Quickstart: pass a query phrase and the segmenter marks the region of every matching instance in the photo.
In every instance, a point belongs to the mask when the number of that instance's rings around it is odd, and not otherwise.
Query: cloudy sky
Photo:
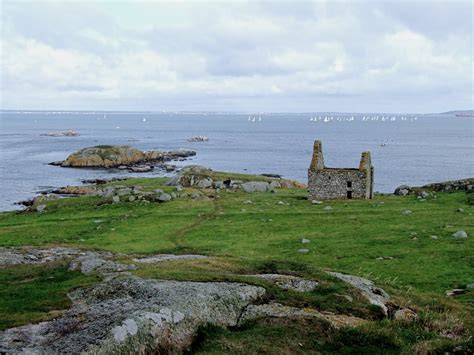
[[[16,1],[1,0],[2,45],[1,82],[1,109],[158,110],[256,111],[431,112],[472,108],[473,94],[473,50],[472,46],[473,6],[471,1],[291,1],[149,1]]]

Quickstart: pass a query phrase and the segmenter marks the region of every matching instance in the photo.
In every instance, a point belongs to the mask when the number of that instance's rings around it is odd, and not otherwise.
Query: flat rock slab
[[[132,270],[136,268],[134,264],[123,264],[115,262],[112,259],[114,255],[109,252],[99,252],[85,251],[71,248],[55,247],[54,248],[42,249],[29,248],[25,250],[10,248],[0,248],[0,267],[10,267],[18,265],[38,265],[63,260],[70,260],[69,270],[78,270],[85,274],[89,274],[96,271],[100,274],[106,274]]]
[[[208,257],[204,255],[194,255],[190,254],[186,255],[164,254],[158,254],[160,255],[156,255],[140,258],[134,258],[133,261],[139,263],[155,263],[167,261],[182,260],[207,259]]]
[[[56,248],[42,249],[29,248],[25,249],[5,248],[0,248],[0,267],[5,267],[26,264],[40,264],[74,257],[83,254],[80,250],[71,248],[55,247]]]
[[[330,275],[348,283],[359,290],[366,299],[372,304],[379,306],[387,317],[388,311],[387,303],[390,297],[383,289],[376,287],[372,281],[361,277],[335,272],[328,272]]]
[[[89,288],[74,291],[69,295],[73,303],[71,308],[58,318],[51,321],[8,329],[0,333],[0,353],[43,353],[47,354],[64,353],[88,353],[101,354],[124,353],[158,353],[163,349],[184,350],[190,346],[199,327],[208,324],[227,326],[235,326],[246,306],[262,297],[265,293],[264,288],[237,283],[201,282],[185,282],[148,280],[128,275],[123,275]]]
[[[324,313],[313,309],[303,308],[305,309],[281,305],[277,303],[272,304],[254,305],[250,305],[246,308],[239,321],[239,325],[243,325],[247,321],[262,318],[272,317],[279,318],[315,318],[324,320],[330,323],[332,327],[337,329],[342,327],[351,326],[357,326],[367,322],[366,320],[357,317],[344,315],[337,315],[330,313]]]
[[[274,274],[258,274],[256,275],[251,275],[249,276],[260,278],[271,282],[283,289],[296,291],[299,292],[307,292],[312,291],[320,284],[317,282],[312,280],[308,280],[298,277],[290,275]]]

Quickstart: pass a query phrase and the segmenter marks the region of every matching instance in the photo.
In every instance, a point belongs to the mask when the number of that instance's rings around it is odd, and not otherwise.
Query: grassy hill
[[[47,202],[46,212],[0,213],[0,247],[49,246],[63,245],[120,253],[120,261],[127,263],[136,254],[189,253],[209,255],[209,259],[181,261],[140,266],[135,272],[138,276],[165,279],[210,281],[215,280],[247,281],[240,275],[263,272],[285,273],[316,279],[322,283],[319,289],[303,295],[274,289],[264,283],[274,300],[284,304],[361,316],[371,321],[366,325],[330,333],[314,321],[276,320],[259,321],[242,329],[204,328],[193,351],[205,353],[231,352],[238,353],[378,352],[381,346],[389,353],[448,350],[468,342],[474,328],[471,318],[474,295],[472,290],[452,299],[444,294],[449,289],[465,287],[473,282],[474,243],[472,237],[457,240],[451,234],[464,229],[470,236],[474,235],[474,206],[468,205],[465,193],[438,193],[436,198],[421,200],[413,196],[377,196],[372,200],[349,200],[329,201],[319,205],[310,203],[303,189],[277,189],[275,193],[246,193],[241,191],[185,188],[187,196],[164,203],[123,202],[112,204],[97,196],[66,198]],[[50,318],[68,306],[67,290],[96,282],[98,278],[69,271],[61,263],[50,266],[21,267],[0,269],[0,327],[4,328]],[[368,278],[387,291],[397,303],[415,309],[421,318],[408,326],[378,317],[376,312],[345,285],[328,276],[324,270],[338,271]],[[159,188],[171,193],[175,187],[164,186],[164,179],[150,179],[132,179],[108,184],[142,186],[145,191]],[[354,297],[352,303],[340,295],[345,293]],[[192,192],[202,193],[200,198],[190,198]],[[233,178],[232,174],[218,173],[222,176]],[[301,244],[302,238],[310,240],[308,244]],[[238,175],[254,181],[256,177]],[[305,254],[299,249],[309,249]]]

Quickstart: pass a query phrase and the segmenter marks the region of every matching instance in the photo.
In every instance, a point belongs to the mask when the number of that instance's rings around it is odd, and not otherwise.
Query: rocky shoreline
[[[451,192],[464,191],[468,193],[474,192],[474,178],[467,178],[465,179],[448,181],[432,183],[421,186],[416,187],[406,185],[402,185],[396,188],[394,192],[395,195],[403,196],[412,194],[416,194],[420,195],[424,190],[426,193],[441,192]]]
[[[127,178],[99,179],[82,181],[87,185],[77,186],[66,186],[46,191],[35,197],[18,203],[26,207],[25,212],[46,212],[46,202],[64,197],[85,196],[96,196],[101,198],[103,204],[124,202],[163,203],[179,198],[187,198],[198,199],[204,196],[200,191],[184,192],[183,188],[213,189],[217,191],[224,190],[241,190],[248,193],[261,192],[275,192],[279,188],[305,188],[305,185],[288,179],[263,177],[266,181],[248,181],[225,179],[214,179],[212,169],[196,165],[192,165],[181,169],[172,177],[168,179],[165,185],[174,187],[172,192],[164,192],[161,188],[153,191],[144,191],[142,185],[135,185],[131,186],[118,184],[111,186],[106,186],[108,182],[128,180]]]

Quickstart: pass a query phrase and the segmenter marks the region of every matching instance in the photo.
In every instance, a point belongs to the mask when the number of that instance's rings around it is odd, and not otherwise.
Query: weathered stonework
[[[373,168],[371,161],[370,152],[363,152],[360,161],[359,168],[328,168],[324,166],[324,162],[321,142],[317,139],[314,144],[312,161],[308,173],[308,182],[309,200],[340,199],[349,199],[356,198],[371,199],[373,194]]]

